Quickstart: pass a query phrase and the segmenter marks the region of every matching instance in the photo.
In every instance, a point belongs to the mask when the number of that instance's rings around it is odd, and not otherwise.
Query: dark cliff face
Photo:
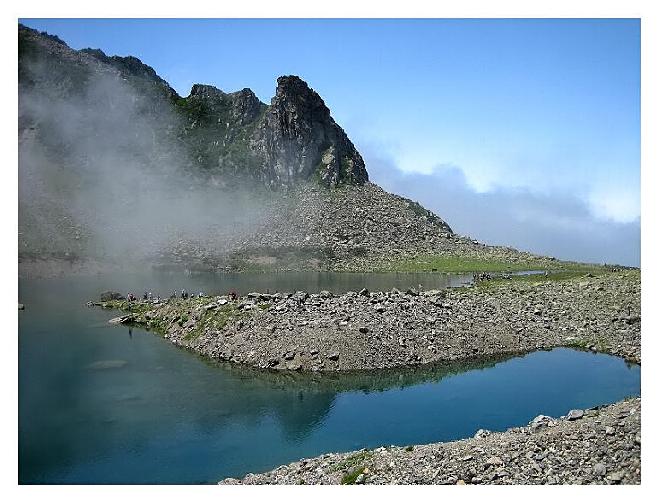
[[[261,123],[253,136],[251,145],[265,154],[264,166],[268,171],[270,185],[289,185],[296,180],[315,178],[325,185],[335,186],[343,183],[362,184],[368,181],[368,175],[362,158],[344,132],[333,120],[327,107],[319,95],[297,76],[278,77],[276,93]]]
[[[91,86],[98,93],[100,81],[109,81],[111,87],[128,86],[136,97],[137,111],[153,123],[160,144],[183,148],[182,167],[195,179],[208,180],[224,188],[251,183],[275,189],[311,180],[330,187],[348,184],[362,184],[368,181],[368,175],[362,158],[341,127],[337,125],[320,96],[297,76],[280,77],[270,106],[263,104],[249,88],[229,94],[209,85],[195,84],[188,97],[180,97],[175,90],[150,67],[134,57],[107,56],[101,49],[73,50],[58,38],[19,25],[19,93],[28,89],[44,96],[56,94],[58,99],[87,97]],[[24,114],[21,127],[33,127],[37,121]],[[92,100],[86,98],[90,107],[100,100],[98,95]],[[106,115],[112,111],[99,108],[98,116]]]

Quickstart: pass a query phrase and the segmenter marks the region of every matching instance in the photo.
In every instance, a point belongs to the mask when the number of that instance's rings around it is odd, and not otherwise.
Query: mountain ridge
[[[19,257],[110,258],[126,260],[136,257],[157,263],[216,269],[378,270],[419,257],[470,257],[502,264],[551,264],[553,260],[505,247],[488,246],[455,234],[447,222],[416,202],[387,192],[371,182],[363,158],[316,91],[296,75],[280,76],[270,104],[263,103],[249,88],[227,93],[211,85],[195,84],[187,97],[181,97],[154,69],[133,56],[107,56],[101,49],[72,50],[59,38],[19,25]]]
[[[180,115],[184,124],[169,136],[185,144],[194,159],[190,169],[223,179],[223,186],[240,185],[250,181],[263,184],[270,188],[289,187],[301,180],[313,180],[332,187],[344,184],[361,184],[369,180],[363,159],[342,128],[335,122],[321,97],[298,76],[278,77],[276,90],[270,105],[263,104],[249,88],[229,93],[207,84],[194,84],[188,97],[182,97],[151,67],[134,56],[108,56],[100,49],[85,48],[77,52],[58,39],[19,24],[19,83],[32,82],[30,56],[56,67],[52,80],[60,78],[65,93],[76,94],[76,85],[87,82],[85,73],[114,71],[140,93],[148,96],[156,108],[172,108],[173,115]]]

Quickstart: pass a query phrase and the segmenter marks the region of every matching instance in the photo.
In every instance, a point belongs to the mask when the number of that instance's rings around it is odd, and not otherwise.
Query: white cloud
[[[446,220],[457,233],[469,235],[485,243],[506,245],[563,259],[600,263],[605,262],[638,266],[640,262],[640,237],[639,204],[634,187],[626,193],[619,191],[615,198],[607,197],[616,193],[601,192],[596,201],[600,203],[601,216],[596,215],[586,198],[555,187],[545,187],[543,193],[523,188],[496,186],[485,192],[476,191],[462,170],[453,165],[435,165],[436,169],[431,174],[403,173],[393,160],[363,149],[371,180],[388,190],[414,199]]]
[[[622,187],[614,189],[610,188],[593,190],[588,197],[588,202],[591,213],[596,217],[604,220],[608,220],[619,223],[629,223],[637,221],[640,217],[640,198],[639,193],[629,188]]]

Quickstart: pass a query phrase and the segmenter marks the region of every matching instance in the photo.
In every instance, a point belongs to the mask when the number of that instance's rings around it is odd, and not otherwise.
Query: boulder
[[[580,409],[573,409],[575,410],[570,410],[566,416],[566,420],[573,421],[582,418],[584,415],[584,411]]]
[[[106,291],[102,293],[101,292],[100,299],[102,302],[106,302],[116,300],[124,300],[125,298],[124,296],[117,292],[113,291]]]

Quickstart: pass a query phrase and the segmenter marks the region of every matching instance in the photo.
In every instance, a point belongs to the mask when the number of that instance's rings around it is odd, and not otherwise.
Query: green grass
[[[360,466],[344,475],[341,480],[341,485],[350,485],[355,484],[357,479],[363,472],[365,468],[364,466]]]
[[[513,275],[508,278],[503,278],[499,277],[477,282],[477,287],[487,289],[487,288],[507,283],[526,284],[550,281],[562,281],[582,277],[586,274],[582,271],[564,271],[560,272],[549,273],[547,276],[544,274],[522,275]]]
[[[595,351],[603,353],[608,353],[610,350],[609,346],[603,338],[598,338],[597,341],[588,340],[582,339],[577,339],[567,343],[564,346],[572,348],[587,350],[591,350],[592,347],[595,347]]]
[[[240,310],[233,304],[229,303],[221,307],[215,312],[205,312],[202,316],[195,324],[192,330],[185,335],[183,339],[190,341],[194,341],[207,331],[210,330],[219,330],[224,328],[229,321],[246,316],[246,313]]]
[[[238,309],[234,303],[229,303],[213,311],[204,312],[191,330],[186,333],[183,339],[192,342],[209,330],[221,330],[232,320],[248,316],[249,314]],[[168,321],[161,318],[146,319],[139,316],[154,309],[151,303],[134,302],[130,303],[124,300],[114,300],[101,303],[102,308],[119,310],[137,315],[136,324],[158,333],[165,334],[169,325]],[[176,311],[180,314],[176,320],[181,326],[189,320],[190,310],[201,303],[208,302],[204,300],[194,300],[179,301],[176,306]],[[265,309],[263,305],[259,307]]]
[[[372,454],[368,451],[360,451],[349,456],[342,461],[337,463],[330,467],[330,472],[343,471],[350,469],[350,468],[362,463],[369,458]]]
[[[561,271],[586,273],[591,272],[597,273],[610,270],[606,266],[591,264],[545,260],[541,258],[537,262],[533,261],[521,262],[509,262],[504,260],[448,255],[436,255],[426,254],[412,258],[408,258],[386,262],[382,265],[381,270],[386,271],[413,272],[429,272],[434,271],[443,273],[502,272],[512,272],[543,270]]]
[[[386,264],[384,269],[391,271],[413,272],[428,271],[434,271],[448,273],[495,272],[509,272],[533,270],[540,270],[547,267],[539,263],[511,263],[509,262],[457,256],[421,255],[413,259],[404,259]]]

